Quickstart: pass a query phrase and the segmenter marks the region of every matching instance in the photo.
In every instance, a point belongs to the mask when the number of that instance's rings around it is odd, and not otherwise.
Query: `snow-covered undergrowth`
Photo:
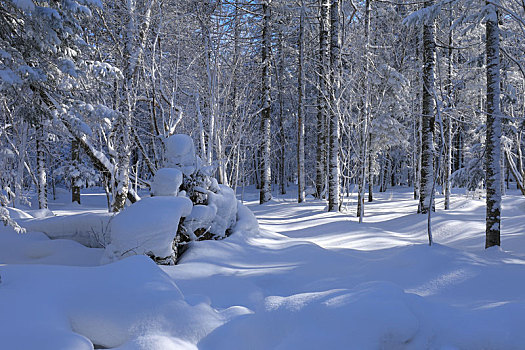
[[[408,189],[397,189],[392,192],[377,195],[377,199],[366,207],[365,223],[361,224],[351,214],[323,212],[325,203],[311,200],[303,204],[293,203],[294,193],[261,206],[256,204],[257,193],[247,191],[244,198],[259,220],[260,231],[244,207],[239,208],[236,232],[226,240],[197,242],[183,257],[179,265],[159,267],[146,257],[130,257],[118,262],[98,267],[103,249],[88,248],[69,240],[50,240],[40,233],[17,234],[2,226],[0,234],[0,293],[0,349],[91,349],[94,344],[108,348],[131,349],[493,349],[524,349],[525,293],[525,198],[512,191],[504,198],[502,248],[484,250],[484,202],[455,194],[450,212],[444,212],[440,201],[433,219],[435,246],[427,246],[426,217],[415,214],[417,206]],[[53,212],[64,215],[83,211],[82,206],[61,209],[52,205]],[[104,207],[104,196],[100,195],[100,208]]]

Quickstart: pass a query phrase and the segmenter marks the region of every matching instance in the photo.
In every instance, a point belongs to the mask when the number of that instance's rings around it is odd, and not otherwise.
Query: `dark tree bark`
[[[297,169],[298,191],[298,203],[304,202],[305,198],[305,148],[304,139],[305,135],[304,112],[305,89],[304,88],[304,16],[304,10],[302,7],[301,11],[299,28],[298,49],[299,54],[298,61],[298,107],[297,150]]]
[[[78,172],[80,156],[79,150],[80,152],[80,145],[77,139],[73,139],[71,145],[71,156],[72,164]],[[76,202],[81,205],[81,193],[79,183],[78,185],[79,177],[74,175],[71,180],[72,202]]]
[[[497,11],[495,5],[487,1],[486,5],[488,10],[486,25],[486,49],[487,69],[486,73],[487,79],[487,94],[486,105],[487,111],[486,134],[485,166],[486,178],[486,248],[493,246],[500,245],[501,196],[501,171],[500,167],[501,149],[500,145],[501,139],[500,84],[499,30]]]
[[[419,209],[418,212],[425,214],[434,206],[431,202],[431,193],[433,185],[434,165],[434,147],[433,143],[435,118],[434,83],[435,49],[434,34],[434,23],[425,23],[423,26],[423,78],[422,101],[422,117],[421,126],[422,132],[421,155],[421,179]],[[425,7],[430,7],[433,1],[425,1]]]
[[[330,10],[330,0],[321,0],[319,37],[318,95],[317,128],[317,148],[316,171],[316,194],[317,198],[323,197],[325,191],[327,160],[326,148],[327,140],[326,140],[328,125],[328,110],[327,101],[328,97],[329,65],[329,54]]]
[[[44,121],[40,120],[35,127],[36,131],[36,143],[37,165],[38,191],[38,197],[39,209],[47,209],[48,205],[47,200],[47,180],[46,157],[46,153],[44,144],[45,142],[45,132],[43,122]]]
[[[271,43],[270,22],[271,18],[270,5],[270,0],[262,1],[263,9],[263,25],[261,58],[262,62],[262,72],[261,129],[262,138],[261,153],[261,179],[260,204],[268,202],[271,198],[271,118],[270,71],[270,61]]]
[[[340,90],[340,83],[341,63],[340,54],[341,44],[340,21],[340,0],[333,0],[331,6],[331,49],[330,53],[331,69],[331,87],[330,100],[329,159],[328,206],[329,211],[339,211],[339,189],[340,185],[339,176],[339,105],[338,105]]]

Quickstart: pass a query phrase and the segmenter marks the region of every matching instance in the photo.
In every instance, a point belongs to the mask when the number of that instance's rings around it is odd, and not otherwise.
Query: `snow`
[[[208,205],[195,205],[192,210],[189,216],[184,219],[184,226],[186,230],[190,235],[198,229],[204,228],[216,237],[225,237],[228,229],[232,228],[237,222],[238,218],[237,213],[239,206],[238,202],[233,191],[230,187],[223,185],[217,185],[218,189],[217,193],[203,188],[194,187],[194,191],[198,190],[203,193],[207,193],[208,201]],[[194,241],[198,237],[192,237]]]
[[[32,0],[10,0],[15,6],[22,10],[28,11],[30,12],[34,10],[35,6]]]
[[[326,213],[324,201],[310,199],[305,203],[295,204],[296,192],[292,187],[284,197],[275,194],[270,202],[258,206],[258,193],[253,187],[244,190],[245,206],[238,202],[233,234],[224,240],[195,241],[176,266],[158,266],[146,256],[132,256],[98,267],[105,250],[98,248],[88,248],[70,240],[60,239],[51,240],[42,233],[16,234],[10,227],[0,227],[0,265],[0,339],[0,349],[93,349],[93,344],[115,349],[412,349],[495,349],[522,349],[525,339],[522,329],[525,322],[525,197],[510,189],[502,202],[502,246],[484,250],[485,201],[467,198],[454,189],[449,211],[443,211],[443,197],[438,194],[433,219],[434,246],[427,246],[426,216],[416,214],[417,204],[411,189],[400,188],[377,194],[373,203],[367,203],[367,213],[362,224],[350,213]],[[153,197],[142,199],[113,218],[111,232],[124,246],[129,238],[149,236],[154,226],[170,230],[171,214],[207,211],[200,206],[193,207],[185,197]],[[86,212],[101,213],[106,201],[103,194],[82,193],[82,206],[63,206],[51,200],[50,207],[57,216],[41,220],[67,219]],[[345,205],[355,213],[355,199],[353,195]],[[19,223],[32,220],[20,213]]]
[[[50,239],[69,239],[74,240],[88,247],[98,248],[106,246],[110,242],[109,231],[109,223],[112,215],[108,213],[81,213],[79,214],[69,215],[64,217],[60,216],[36,217],[32,219],[20,221],[20,224],[28,230],[45,233]]]
[[[0,69],[0,81],[2,82],[2,86],[7,85],[2,88],[7,88],[11,86],[11,85],[20,84],[22,83],[22,81],[18,75],[11,70],[12,69],[6,68],[8,69]]]
[[[160,168],[156,173],[151,184],[151,194],[154,196],[177,196],[178,192],[183,180],[183,176],[181,171],[177,169],[173,168]]]
[[[219,193],[214,193],[208,190],[208,206],[215,208],[215,212],[219,215],[215,215],[211,224],[210,232],[220,235],[224,235],[224,232],[235,224],[237,211],[237,202],[233,190],[227,186],[223,185],[219,185]]]
[[[0,289],[0,322],[3,326],[0,330],[2,349],[48,349],[52,350],[93,349],[93,343],[107,348],[132,349],[181,349],[180,344],[188,344],[187,349],[224,321],[243,310],[229,310],[229,314],[218,312],[205,303],[188,304],[174,282],[148,258],[143,256],[134,256],[115,263],[98,267],[83,267],[11,265],[1,267],[2,281]]]
[[[111,262],[131,255],[144,254],[152,255],[159,258],[167,258],[173,256],[172,243],[175,238],[180,218],[189,215],[193,204],[188,198],[160,196],[144,198],[123,210],[112,219],[111,226],[111,243],[105,249],[103,263]]]
[[[182,134],[175,134],[164,140],[165,144],[165,154],[167,166],[181,168],[184,174],[188,175],[194,172],[197,166],[196,161],[195,150],[192,138],[188,135]]]

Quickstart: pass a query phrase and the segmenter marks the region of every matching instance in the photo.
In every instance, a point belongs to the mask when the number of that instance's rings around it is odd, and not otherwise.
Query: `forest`
[[[27,349],[311,349],[321,346],[338,349],[521,349],[525,339],[518,327],[524,324],[525,228],[525,1],[515,0],[0,0],[0,221],[0,311],[0,348]],[[30,303],[14,302],[23,295]]]

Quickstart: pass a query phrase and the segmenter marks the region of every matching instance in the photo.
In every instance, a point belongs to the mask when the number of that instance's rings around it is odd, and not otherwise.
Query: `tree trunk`
[[[71,158],[72,164],[74,168],[74,172],[80,171],[79,168],[80,155],[79,150],[80,152],[80,146],[78,140],[74,138],[71,144]],[[71,181],[72,198],[72,202],[76,202],[81,205],[81,199],[80,197],[81,193],[79,183],[79,176],[72,176]]]
[[[23,195],[23,180],[25,161],[25,156],[27,145],[28,125],[26,121],[22,121],[21,128],[21,139],[20,148],[17,153],[18,158],[17,171],[15,181],[15,197],[14,206],[19,207],[21,199]]]
[[[373,200],[373,156],[369,148],[368,161],[368,202],[372,202]],[[369,134],[369,139],[368,141],[370,146],[371,140],[371,134]]]
[[[279,160],[279,190],[280,194],[286,194],[286,136],[284,126],[285,122],[284,109],[283,83],[284,75],[284,55],[283,36],[282,32],[279,32],[278,39],[278,59],[276,67],[276,79],[278,91],[279,105],[279,116],[278,120],[279,124],[279,139],[280,143]]]
[[[262,138],[261,157],[261,179],[260,204],[268,202],[271,198],[271,118],[270,73],[270,59],[271,45],[270,18],[271,14],[270,9],[270,4],[271,0],[265,0],[263,3],[263,22],[262,45],[262,74],[261,129]]]
[[[304,202],[305,198],[305,145],[304,140],[305,136],[304,111],[304,97],[305,93],[304,84],[304,19],[304,8],[301,9],[299,28],[298,49],[299,53],[298,62],[298,109],[297,154],[297,170],[298,192],[298,203]]]
[[[331,50],[330,54],[331,68],[331,78],[330,109],[330,120],[329,151],[329,171],[328,194],[328,211],[339,211],[339,192],[340,188],[339,169],[339,108],[340,80],[341,68],[342,70],[340,55],[341,44],[340,21],[340,0],[333,0],[331,6]]]
[[[329,54],[330,6],[330,0],[321,0],[320,6],[321,8],[320,12],[319,31],[319,65],[318,72],[319,76],[318,93],[317,132],[317,148],[316,171],[316,194],[317,198],[322,198],[325,193],[326,172],[327,162],[326,146],[327,142],[326,138],[328,125],[328,109],[327,102],[328,98],[329,64]]]
[[[486,6],[488,11],[486,25],[486,30],[487,90],[486,106],[487,112],[485,161],[486,183],[486,248],[500,244],[501,197],[501,190],[500,181],[501,173],[500,162],[501,152],[500,148],[501,136],[500,86],[499,30],[498,19],[496,6],[487,0]]]
[[[434,30],[434,22],[423,24],[423,78],[422,101],[422,125],[421,162],[421,185],[420,190],[419,213],[426,214],[429,210],[433,209],[433,203],[431,203],[431,193],[433,185],[434,166],[434,147],[433,142],[435,118],[434,105],[434,77],[435,55]],[[426,9],[432,5],[433,1],[425,1]]]
[[[365,50],[364,57],[365,61],[364,68],[364,98],[361,126],[360,136],[361,140],[361,158],[360,171],[358,185],[358,202],[357,215],[361,224],[364,214],[364,196],[367,168],[368,140],[368,126],[370,115],[370,104],[369,97],[370,99],[369,64],[370,36],[371,16],[371,0],[366,0],[365,5]]]
[[[38,197],[39,209],[48,209],[47,196],[47,175],[46,164],[45,139],[45,132],[43,123],[42,118],[35,127],[36,129],[36,147],[37,159]]]
[[[136,100],[134,91],[135,81],[141,62],[146,43],[151,22],[151,12],[156,0],[150,0],[144,7],[144,12],[139,16],[133,3],[130,2],[126,3],[125,14],[126,18],[125,39],[123,54],[125,62],[125,68],[124,73],[125,81],[123,86],[126,102],[124,109],[119,115],[117,121],[116,130],[115,151],[117,155],[113,178],[115,184],[115,188],[112,206],[112,211],[117,212],[123,209],[130,190],[129,185],[129,171],[131,152],[131,137],[132,117]],[[143,21],[140,24],[135,21],[139,18]]]
[[[420,149],[421,140],[420,135],[420,122],[421,116],[417,112],[418,116],[414,119],[414,127],[413,134],[414,140],[413,153],[414,181],[413,179],[414,185],[414,195],[413,200],[419,200],[420,190],[420,166],[421,164]]]
[[[116,161],[116,167],[113,176],[115,187],[112,205],[112,212],[119,212],[124,208],[129,188],[129,171],[131,152],[130,146],[131,116],[132,111],[131,102],[131,96],[127,97],[128,110],[120,115],[118,122],[117,131],[116,152],[117,156]]]
[[[452,160],[452,116],[448,115],[446,120],[445,131],[445,166],[443,183],[444,181],[444,193],[445,197],[444,202],[444,209],[447,210],[450,208],[451,182]],[[452,108],[453,95],[452,68],[453,62],[452,47],[453,43],[452,38],[452,14],[450,10],[448,41],[448,57],[447,64],[448,62],[447,77],[447,94],[448,106],[451,114]]]

